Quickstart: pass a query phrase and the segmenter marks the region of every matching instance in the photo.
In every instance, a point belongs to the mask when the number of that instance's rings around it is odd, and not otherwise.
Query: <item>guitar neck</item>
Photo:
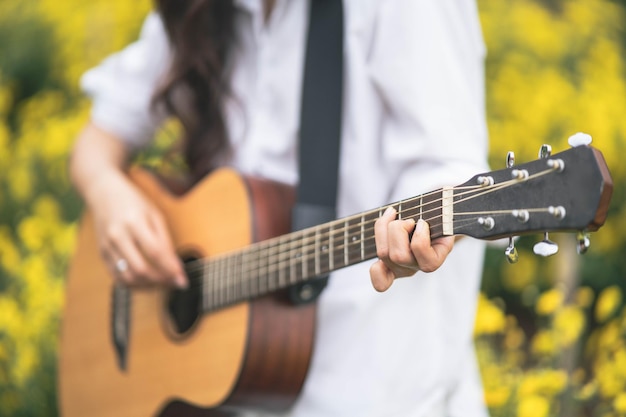
[[[548,158],[542,158],[518,166],[476,175],[465,183],[455,187],[447,187],[383,207],[263,241],[236,252],[188,263],[187,272],[192,282],[199,282],[202,289],[203,310],[210,311],[234,303],[265,295],[327,274],[331,272],[376,257],[374,224],[388,206],[395,207],[399,219],[424,219],[429,223],[431,238],[453,235],[464,235],[479,239],[493,239],[520,234],[554,231],[596,231],[605,221],[613,186],[611,178],[601,153],[592,147],[578,146]]]
[[[251,245],[241,250],[208,259],[193,261],[186,266],[191,279],[201,283],[203,311],[211,311],[227,305],[269,294],[299,283],[304,283],[339,269],[353,265],[376,257],[376,248],[374,234],[374,223],[390,205],[396,209],[399,218],[416,220],[422,218],[429,223],[432,239],[450,233],[444,233],[445,210],[443,202],[448,194],[451,203],[452,194],[443,189],[372,210],[287,234]]]

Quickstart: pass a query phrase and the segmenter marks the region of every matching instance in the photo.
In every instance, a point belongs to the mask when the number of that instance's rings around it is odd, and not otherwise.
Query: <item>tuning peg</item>
[[[509,168],[513,167],[515,163],[515,156],[514,152],[510,151],[507,153],[506,160],[506,167]]]
[[[568,138],[568,142],[571,147],[584,146],[590,145],[592,141],[592,137],[588,134],[580,132],[578,132]]]
[[[544,159],[548,158],[551,154],[552,150],[551,146],[547,144],[543,144],[540,148],[538,155],[539,158]]]
[[[548,234],[546,231],[544,234],[544,240],[535,244],[533,248],[533,252],[537,255],[545,257],[552,256],[558,252],[558,246],[554,241],[549,240]]]
[[[578,254],[584,254],[589,249],[590,245],[590,241],[589,236],[588,234],[581,231],[582,232],[578,232],[577,237],[578,242],[577,249]]]
[[[505,256],[508,262],[512,264],[518,262],[519,258],[518,252],[515,246],[513,237],[509,237],[509,244],[505,251]]]

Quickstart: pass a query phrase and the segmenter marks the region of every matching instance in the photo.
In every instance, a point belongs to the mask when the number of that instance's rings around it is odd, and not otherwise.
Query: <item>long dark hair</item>
[[[164,83],[154,96],[153,103],[163,105],[168,112],[179,119],[183,128],[183,153],[193,178],[197,180],[202,177],[214,167],[218,159],[229,151],[227,132],[224,116],[223,105],[228,89],[225,79],[226,65],[228,54],[235,40],[234,29],[234,20],[235,10],[232,0],[155,0],[156,7],[161,16],[173,50],[173,57],[170,69]]]

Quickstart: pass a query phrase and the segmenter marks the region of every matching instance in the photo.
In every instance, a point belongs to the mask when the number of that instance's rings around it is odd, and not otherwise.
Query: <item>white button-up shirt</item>
[[[338,213],[342,217],[449,185],[457,185],[486,169],[487,137],[484,109],[483,65],[485,52],[474,0],[345,0],[344,110],[339,174]],[[375,293],[370,283],[367,262],[335,272],[319,301],[318,324],[314,354],[304,389],[289,416],[486,416],[471,336],[483,258],[483,244],[464,238],[437,272],[396,281],[387,293]],[[231,90],[234,96],[226,104],[226,121],[234,153],[229,163],[243,173],[294,184],[298,181],[297,136],[307,22],[308,2],[303,0],[278,0],[268,22],[264,19],[262,0],[237,0],[237,47],[232,56]],[[160,18],[154,13],[147,18],[139,40],[85,74],[82,80],[84,90],[93,97],[92,122],[136,147],[145,146],[162,120],[150,112],[150,101],[156,86],[167,69],[170,52]]]

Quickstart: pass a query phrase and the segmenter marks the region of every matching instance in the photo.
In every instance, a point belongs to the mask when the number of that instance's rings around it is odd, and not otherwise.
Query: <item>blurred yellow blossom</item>
[[[6,179],[8,183],[11,196],[18,202],[24,203],[32,195],[33,183],[33,174],[28,163],[13,166]]]
[[[548,417],[550,409],[550,405],[549,401],[545,398],[541,396],[537,395],[531,395],[520,398],[517,411],[517,417]]]
[[[20,266],[21,258],[20,254],[7,226],[0,225],[0,266],[8,272],[16,276]]]
[[[539,394],[548,398],[550,398],[562,392],[565,388],[568,381],[568,377],[565,371],[549,369],[542,369],[544,370],[533,371],[526,374],[519,386],[518,391],[519,396],[522,397],[530,396]]]
[[[584,314],[581,309],[575,306],[566,306],[557,312],[554,318],[554,329],[558,337],[558,342],[561,347],[568,347],[580,337],[585,327],[586,319]]]
[[[481,293],[479,297],[474,330],[476,334],[492,334],[501,332],[504,328],[506,323],[504,314],[501,309],[488,299]]]
[[[621,414],[626,414],[626,392],[622,392],[616,396],[613,402],[613,406],[615,410],[616,411]]]
[[[548,315],[552,314],[562,305],[564,298],[564,294],[559,289],[553,288],[540,295],[536,303],[535,310],[538,314],[543,315]]]
[[[602,290],[599,295],[597,301],[595,311],[595,317],[597,321],[604,322],[614,314],[617,309],[621,306],[622,300],[622,294],[621,290],[617,285],[613,285]]]
[[[541,329],[536,333],[532,339],[531,344],[531,351],[536,354],[543,355],[553,355],[556,351],[556,345],[555,338],[552,332],[545,329]]]
[[[501,385],[496,387],[485,387],[484,397],[486,405],[491,408],[498,408],[504,406],[508,401],[511,395],[511,391],[509,387],[505,385]]]

